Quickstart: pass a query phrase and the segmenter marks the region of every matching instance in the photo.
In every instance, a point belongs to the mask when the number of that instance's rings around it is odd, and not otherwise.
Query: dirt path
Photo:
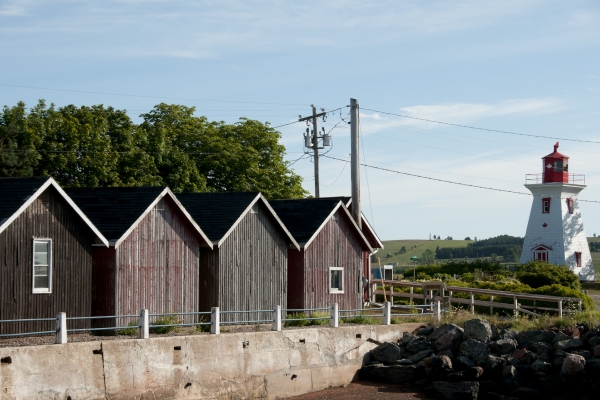
[[[352,383],[345,387],[332,388],[295,397],[288,398],[291,400],[349,400],[366,399],[389,400],[432,400],[433,398],[415,390],[415,388],[407,385],[396,385],[381,383],[362,381]]]

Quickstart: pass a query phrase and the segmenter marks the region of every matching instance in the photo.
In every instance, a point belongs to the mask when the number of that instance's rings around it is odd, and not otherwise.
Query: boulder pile
[[[537,330],[518,332],[500,328],[480,319],[473,319],[465,322],[464,329],[454,324],[444,324],[438,327],[422,327],[412,333],[406,333],[395,343],[382,343],[369,353],[369,362],[361,370],[361,379],[398,384],[410,383],[419,385],[440,398],[449,400],[472,399],[600,399],[600,328],[592,329],[585,323],[563,329]]]

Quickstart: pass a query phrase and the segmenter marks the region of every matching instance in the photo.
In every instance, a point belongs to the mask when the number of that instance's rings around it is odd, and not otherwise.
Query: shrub
[[[292,313],[286,317],[286,322],[285,320],[284,326],[289,326],[287,327],[296,326],[304,326],[308,325],[308,321],[306,320],[299,320],[291,321],[287,319],[302,319],[307,318],[307,314],[305,313]]]
[[[362,314],[354,316],[353,316],[349,318],[340,318],[339,321],[341,323],[355,324],[366,325],[374,325],[381,324],[381,319],[378,319],[374,317],[369,317]]]
[[[200,332],[210,332],[211,328],[211,325],[197,325],[196,329]],[[210,317],[209,317],[206,315],[201,315],[199,319],[199,323],[203,323],[210,322]]]
[[[533,288],[537,288],[556,284],[568,287],[577,290],[581,290],[581,286],[578,279],[577,275],[570,270],[567,266],[559,266],[543,262],[530,261],[529,263],[519,266],[516,275],[517,279]]]
[[[154,321],[151,325],[173,325],[180,324],[183,322],[179,320],[178,321],[177,316],[173,315],[162,315]],[[174,326],[162,326],[150,328],[150,333],[160,334],[164,334],[169,333],[175,330],[177,328]]]
[[[134,336],[138,334],[138,322],[136,321],[132,321],[128,323],[129,328],[122,329],[117,331],[118,336],[119,335]]]

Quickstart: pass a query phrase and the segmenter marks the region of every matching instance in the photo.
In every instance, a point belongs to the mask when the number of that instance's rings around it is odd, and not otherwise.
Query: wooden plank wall
[[[328,307],[337,302],[340,310],[361,308],[362,284],[359,290],[363,267],[363,250],[353,226],[344,213],[337,212],[334,219],[330,219],[325,226],[304,252],[305,280],[304,308],[319,308]],[[344,267],[344,294],[329,294],[329,267]],[[295,282],[290,281],[289,285],[295,285]]]
[[[36,200],[4,231],[0,235],[0,319],[54,318],[58,312],[66,312],[68,317],[87,316],[91,314],[92,254],[93,232],[51,186],[40,197],[41,201]],[[52,239],[52,294],[32,294],[33,254],[33,237]],[[55,329],[55,322],[40,322],[6,323],[0,324],[0,333],[14,333],[51,330]],[[69,328],[85,328],[90,326],[89,320],[69,321]]]
[[[191,312],[198,311],[199,299],[200,246],[202,242],[199,236],[177,208],[170,198],[165,197],[164,210],[152,209],[116,250],[116,310],[118,315],[137,314],[145,307],[152,314],[175,312]],[[183,319],[189,323],[197,321],[197,316],[187,316]]]
[[[275,305],[280,305],[284,310],[287,306],[287,249],[289,240],[274,220],[264,205],[259,202],[258,213],[248,212],[243,219],[219,249],[219,285],[214,287],[219,289],[218,303],[222,310],[272,310]],[[222,321],[240,320],[243,316],[246,320],[265,319],[272,319],[272,313],[255,313],[250,315],[222,315]]]

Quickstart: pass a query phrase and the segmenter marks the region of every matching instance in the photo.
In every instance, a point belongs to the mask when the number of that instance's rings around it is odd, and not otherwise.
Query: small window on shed
[[[582,265],[581,258],[581,252],[575,252],[576,267],[579,268],[581,268],[581,263]]]
[[[542,213],[550,213],[550,198],[543,198],[542,201]]]
[[[340,267],[329,267],[330,274],[329,272],[330,278],[330,293],[344,293],[343,287],[344,275],[344,268]]]
[[[49,239],[34,239],[33,242],[33,293],[51,293],[52,263],[52,241]]]
[[[574,202],[572,198],[568,198],[567,201],[568,210],[569,214],[573,214],[574,212]]]
[[[256,203],[252,206],[251,211],[252,214],[257,214],[259,210],[259,206],[258,203]]]
[[[156,210],[159,211],[163,211],[164,209],[164,199],[160,199],[156,205]]]

